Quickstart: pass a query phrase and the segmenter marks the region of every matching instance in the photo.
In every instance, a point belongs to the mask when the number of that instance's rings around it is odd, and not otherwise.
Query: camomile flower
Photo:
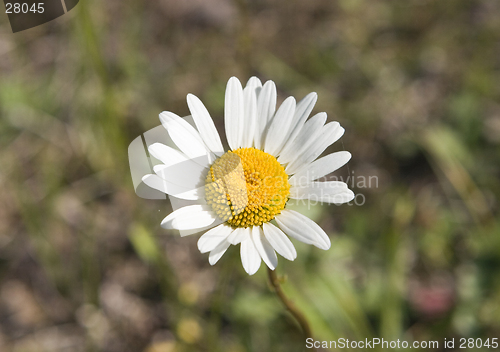
[[[325,123],[328,116],[323,111],[308,119],[317,99],[317,93],[310,93],[297,103],[293,97],[287,97],[276,111],[277,92],[273,81],[268,81],[263,85],[258,78],[252,76],[244,89],[237,78],[233,77],[228,80],[225,95],[224,121],[229,150],[225,151],[211,116],[201,101],[192,94],[187,94],[187,102],[196,128],[184,119],[171,112],[161,112],[160,119],[177,149],[158,143],[149,146],[149,153],[162,163],[154,167],[154,173],[143,177],[144,183],[177,199],[185,200],[189,204],[174,211],[164,218],[161,224],[165,229],[176,229],[193,233],[208,229],[198,240],[198,248],[203,253],[209,252],[209,264],[214,265],[231,245],[240,245],[241,261],[246,272],[252,276],[259,268],[263,260],[272,271],[277,267],[277,253],[289,260],[295,260],[297,252],[289,237],[325,250],[330,249],[330,239],[320,226],[307,217],[296,211],[286,208],[290,199],[339,204],[352,200],[354,195],[344,182],[335,181],[323,182],[315,181],[346,164],[351,156],[349,152],[343,151],[333,153],[317,159],[325,149],[341,137],[345,131],[338,122]]]

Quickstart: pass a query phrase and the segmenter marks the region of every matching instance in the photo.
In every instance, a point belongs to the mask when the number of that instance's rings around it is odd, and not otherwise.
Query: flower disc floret
[[[259,226],[271,220],[284,209],[290,193],[290,186],[287,175],[283,167],[274,156],[254,148],[240,148],[233,151],[229,151],[216,160],[211,166],[206,178],[205,193],[206,200],[218,217],[233,227],[242,227]]]

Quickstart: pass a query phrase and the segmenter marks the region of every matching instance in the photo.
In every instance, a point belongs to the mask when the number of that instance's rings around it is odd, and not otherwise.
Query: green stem
[[[306,338],[313,338],[312,332],[309,324],[306,317],[284,293],[281,287],[281,285],[275,271],[268,268],[268,274],[270,283],[279,298],[285,306],[286,308],[293,316],[297,321],[303,331]]]

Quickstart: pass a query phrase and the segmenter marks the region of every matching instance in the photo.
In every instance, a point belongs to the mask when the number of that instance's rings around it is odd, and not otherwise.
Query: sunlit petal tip
[[[335,202],[335,204],[340,204],[347,203],[355,199],[356,195],[355,194],[352,190],[348,189],[346,184],[346,188],[342,195],[342,199],[339,199],[341,200]]]
[[[217,247],[210,252],[209,257],[209,264],[213,266],[214,265],[218,262],[218,261],[223,255],[226,252],[230,245],[230,243],[226,241],[222,241]]]
[[[338,153],[341,153],[347,161],[351,160],[352,156],[352,154],[348,151],[341,151]]]
[[[349,201],[352,201],[355,197],[356,196],[354,192],[352,190],[348,190],[349,194],[350,192],[350,197]]]
[[[254,76],[252,76],[247,82],[246,87],[251,87],[253,88],[262,87],[262,83],[260,79],[258,77]]]
[[[255,246],[253,241],[250,237],[241,242],[240,252],[242,264],[245,271],[250,275],[252,275],[256,273],[260,267],[261,263],[261,258]]]
[[[331,240],[328,238],[327,244],[322,247],[317,247],[324,250],[327,250],[331,248]]]

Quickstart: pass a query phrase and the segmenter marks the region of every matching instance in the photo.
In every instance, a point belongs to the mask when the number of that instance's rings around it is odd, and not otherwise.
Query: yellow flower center
[[[284,169],[274,156],[254,148],[240,148],[233,151],[229,151],[213,163],[207,176],[205,186],[206,200],[218,217],[227,222],[230,226],[237,227],[259,226],[271,220],[284,209],[290,192],[290,185]]]

